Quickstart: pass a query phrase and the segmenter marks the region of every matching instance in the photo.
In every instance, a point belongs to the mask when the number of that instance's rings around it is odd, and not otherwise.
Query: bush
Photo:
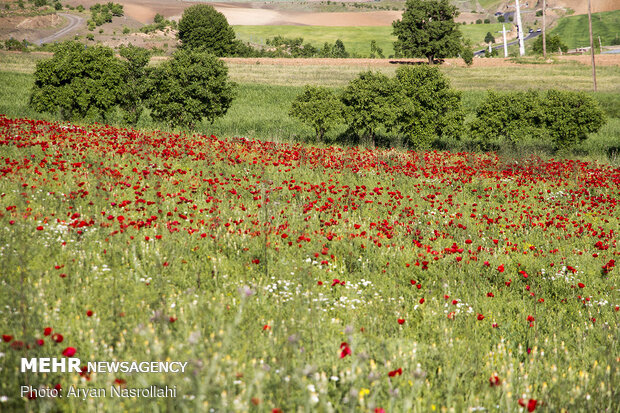
[[[345,112],[345,118],[351,131],[356,133],[358,138],[370,138],[374,146],[376,130],[383,125],[389,128],[395,126],[399,104],[402,98],[397,83],[380,72],[374,73],[369,71],[361,73],[346,87],[342,96],[342,101],[346,107]]]
[[[22,52],[27,50],[27,43],[25,40],[21,42],[16,39],[12,38],[5,40],[5,48],[10,51],[20,51]]]
[[[289,114],[314,128],[317,141],[323,141],[325,133],[343,119],[342,118],[343,106],[341,102],[330,89],[323,87],[306,86],[302,94],[297,96],[293,103]]]
[[[549,133],[554,145],[558,149],[564,149],[573,147],[587,139],[587,134],[596,132],[605,124],[605,117],[603,112],[598,105],[593,99],[582,92],[578,92],[554,90],[549,90],[546,94],[541,106],[544,110],[542,117],[543,123]]]
[[[42,7],[47,5],[47,0],[34,0],[34,3],[35,7]]]
[[[119,97],[123,92],[126,72],[120,60],[115,57],[112,49],[101,46],[86,47],[78,42],[69,41],[55,46],[53,58],[38,63],[34,74],[35,82],[30,98],[29,105],[39,112],[59,113],[63,119],[74,120],[80,118],[89,117],[94,119],[105,118],[107,111],[117,104]]]
[[[429,148],[433,142],[441,138],[458,139],[461,133],[464,117],[464,113],[461,106],[461,93],[451,88],[449,81],[437,68],[425,65],[403,66],[396,71],[396,82],[402,97],[400,103],[396,122],[397,128],[406,138],[408,144],[418,148]]]
[[[163,121],[172,126],[184,126],[193,129],[198,121],[204,118],[211,122],[226,113],[232,102],[234,95],[234,83],[229,81],[227,68],[217,57],[210,53],[204,51],[186,50],[178,50],[171,59],[166,61],[152,71],[151,77],[148,88],[148,105],[152,111],[151,116],[156,120]]]
[[[137,124],[144,107],[143,102],[146,92],[147,67],[152,53],[149,50],[131,45],[127,46],[121,45],[119,53],[122,58],[126,69],[126,73],[123,92],[119,98],[119,104],[122,114],[124,122],[134,126]]]
[[[500,23],[504,23],[505,21],[505,17],[502,15],[501,15],[497,17],[497,21]]]
[[[477,19],[475,23],[478,24],[482,24],[483,22],[483,20],[481,19]]]
[[[490,19],[486,18],[488,19],[484,19],[484,23],[486,24],[490,24],[491,20],[490,22]]]
[[[464,45],[463,48],[461,52],[461,56],[464,61],[467,65],[467,66],[471,66],[473,63],[474,53],[470,45]]]
[[[54,2],[54,7],[56,11],[62,10],[62,4],[60,2],[56,2],[55,4]]]
[[[548,53],[556,53],[560,49],[563,53],[567,52],[568,48],[562,41],[558,35],[547,35],[546,38],[546,47]],[[535,53],[539,54],[543,54],[542,40],[542,36],[538,36],[534,42],[532,48]]]
[[[182,17],[178,24],[178,37],[181,42],[181,48],[186,49],[200,49],[214,54],[217,56],[226,56],[231,55],[234,51],[234,47],[235,33],[228,23],[224,15],[216,11],[212,6],[201,4],[187,8],[184,12]]]
[[[476,118],[470,125],[472,139],[481,149],[488,150],[496,149],[507,143],[514,146],[535,143],[550,143],[553,150],[566,149],[573,147],[587,138],[587,134],[597,132],[605,121],[604,115],[596,102],[582,92],[549,90],[544,96],[532,91],[499,94],[491,91],[476,111]]]

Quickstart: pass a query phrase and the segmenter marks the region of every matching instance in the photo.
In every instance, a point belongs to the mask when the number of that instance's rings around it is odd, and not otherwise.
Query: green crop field
[[[563,42],[570,48],[585,47],[589,46],[589,28],[587,15],[576,15],[562,18],[554,29],[549,32],[552,34],[559,35]],[[618,41],[620,38],[620,10],[607,12],[593,13],[592,20],[594,42],[598,47],[598,38],[600,37],[603,46],[611,45],[614,40]]]
[[[392,27],[388,26],[346,27],[316,26],[233,26],[238,39],[255,44],[265,45],[267,39],[280,35],[289,38],[301,38],[319,49],[325,42],[332,44],[338,39],[342,40],[348,52],[361,57],[369,56],[370,50],[370,44],[372,40],[376,41],[386,57],[394,53],[393,42],[397,39],[392,34]],[[501,36],[502,24],[498,23],[490,23],[492,24],[466,25],[459,26],[459,30],[463,33],[463,36],[474,44],[482,43],[487,32],[493,33],[495,37]],[[510,31],[513,25],[506,23],[506,30]]]

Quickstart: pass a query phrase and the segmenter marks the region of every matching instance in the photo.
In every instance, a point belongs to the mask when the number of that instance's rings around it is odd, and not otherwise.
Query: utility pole
[[[546,42],[546,0],[543,0],[543,4],[542,15],[543,19],[542,36],[543,52],[543,56],[545,60],[547,59]]]
[[[519,0],[516,0],[516,8],[517,20],[518,34],[519,46],[520,56],[524,56],[525,55],[525,51],[523,37],[523,28],[521,18]]]
[[[507,58],[508,56],[508,51],[507,44],[506,33],[505,24],[503,24],[503,33],[504,51],[504,57]]]
[[[592,70],[593,76],[594,91],[596,92],[597,90],[596,71],[595,63],[595,59],[593,43],[592,25],[591,12],[591,0],[588,0],[588,12],[589,30],[589,34],[591,53]]]

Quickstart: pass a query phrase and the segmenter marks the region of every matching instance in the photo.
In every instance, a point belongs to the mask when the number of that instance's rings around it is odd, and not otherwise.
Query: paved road
[[[74,30],[78,28],[83,23],[84,19],[81,17],[71,14],[62,13],[58,13],[59,16],[66,18],[69,22],[68,26],[66,26],[57,32],[51,35],[44,38],[38,40],[37,42],[39,45],[45,43],[51,43],[59,39]]]
[[[530,33],[524,38],[524,42],[528,40],[532,39],[542,34],[543,33],[539,32],[533,31],[535,32]],[[483,54],[487,51],[488,51],[488,47],[484,49],[474,52],[474,56],[479,56]],[[493,46],[492,49],[496,50],[500,50],[503,49],[503,42],[497,46]],[[512,41],[507,43],[508,46],[514,45],[518,44],[518,39]],[[500,37],[501,39],[501,34]]]

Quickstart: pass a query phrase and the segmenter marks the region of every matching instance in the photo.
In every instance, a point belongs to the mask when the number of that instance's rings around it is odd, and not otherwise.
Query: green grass
[[[275,25],[271,26],[233,26],[238,39],[251,43],[265,45],[267,40],[278,35],[289,38],[295,38],[302,37],[305,41],[320,49],[325,42],[332,44],[338,39],[342,40],[348,52],[363,57],[368,56],[370,52],[370,44],[372,40],[376,41],[386,57],[394,54],[393,43],[396,39],[392,34],[392,27],[388,26],[348,27],[316,26],[304,26]],[[493,23],[491,24],[469,25],[458,26],[464,37],[474,44],[482,43],[487,32],[495,34],[502,29],[502,24]],[[507,24],[506,30],[510,30],[512,24]]]
[[[559,35],[562,40],[569,48],[584,47],[589,47],[589,28],[587,15],[578,15],[563,18],[558,21],[558,25],[549,33]],[[598,50],[598,37],[600,36],[603,46],[607,46],[611,44],[614,39],[620,38],[620,9],[615,11],[595,13],[592,16],[592,21],[594,41]]]
[[[357,27],[306,26],[233,26],[238,39],[252,43],[266,45],[266,40],[278,35],[289,38],[296,38],[301,37],[307,42],[320,49],[325,42],[332,44],[338,39],[342,40],[348,52],[362,56],[368,56],[370,52],[370,44],[373,39],[377,42],[378,47],[382,48],[385,56],[394,54],[393,45],[395,38],[392,34],[392,28],[387,26]]]

